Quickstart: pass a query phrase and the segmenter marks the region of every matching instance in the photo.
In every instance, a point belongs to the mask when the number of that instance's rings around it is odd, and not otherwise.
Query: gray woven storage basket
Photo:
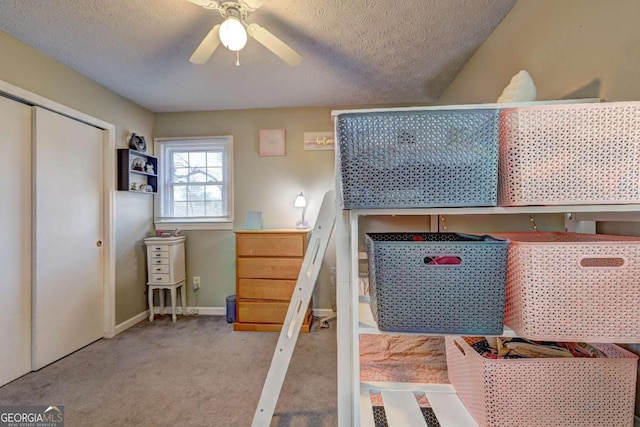
[[[498,169],[498,131],[499,115],[496,109],[469,109],[465,110],[431,110],[349,113],[339,114],[336,118],[338,188],[341,194],[341,201],[343,209],[368,208],[397,208],[493,206],[497,205]]]
[[[370,297],[372,314],[381,331],[453,334],[502,335],[505,299],[506,265],[509,241],[496,239],[489,236],[475,236],[456,233],[366,233],[366,240],[369,264]],[[457,258],[461,262],[457,265],[445,265],[431,264],[442,257]]]

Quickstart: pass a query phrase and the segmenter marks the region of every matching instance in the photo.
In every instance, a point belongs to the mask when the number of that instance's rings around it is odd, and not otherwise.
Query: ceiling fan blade
[[[214,0],[187,0],[190,2],[207,9],[218,10],[220,9],[220,6],[218,2]]]
[[[298,65],[302,62],[303,58],[302,56],[274,35],[263,27],[257,24],[253,23],[247,26],[247,30],[248,34],[284,61],[290,65]]]
[[[244,8],[250,12],[255,10],[259,8],[261,6],[269,0],[238,0],[238,1]],[[204,0],[199,0],[201,1],[206,1]]]
[[[206,63],[220,43],[219,32],[220,24],[216,24],[212,29],[205,37],[189,59],[190,62],[196,64],[202,64]]]

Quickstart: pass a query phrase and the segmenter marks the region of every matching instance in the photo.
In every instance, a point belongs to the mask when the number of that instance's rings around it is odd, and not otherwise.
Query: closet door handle
[[[103,243],[101,242],[103,241],[99,240],[96,242],[97,247],[101,247]]]

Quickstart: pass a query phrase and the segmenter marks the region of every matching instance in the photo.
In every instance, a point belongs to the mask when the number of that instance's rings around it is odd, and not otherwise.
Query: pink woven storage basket
[[[520,359],[488,359],[480,355],[461,337],[446,336],[445,340],[449,378],[460,398],[479,426],[503,427],[508,426],[528,427],[605,426],[633,426],[637,361],[637,356],[613,344],[591,344],[606,354],[608,358],[542,358]]]
[[[511,240],[508,253],[505,311],[505,323],[519,335],[534,340],[633,343],[640,343],[640,237],[551,232],[523,232],[519,233],[491,233],[498,238]]]
[[[506,109],[500,113],[499,193],[497,202],[501,206],[635,203],[640,201],[640,102],[614,102],[608,103],[552,105]]]

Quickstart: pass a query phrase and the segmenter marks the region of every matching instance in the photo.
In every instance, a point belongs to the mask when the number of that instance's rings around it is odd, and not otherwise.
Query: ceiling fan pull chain
[[[236,51],[237,56],[236,65],[237,66],[241,65],[239,63],[239,51]]]

